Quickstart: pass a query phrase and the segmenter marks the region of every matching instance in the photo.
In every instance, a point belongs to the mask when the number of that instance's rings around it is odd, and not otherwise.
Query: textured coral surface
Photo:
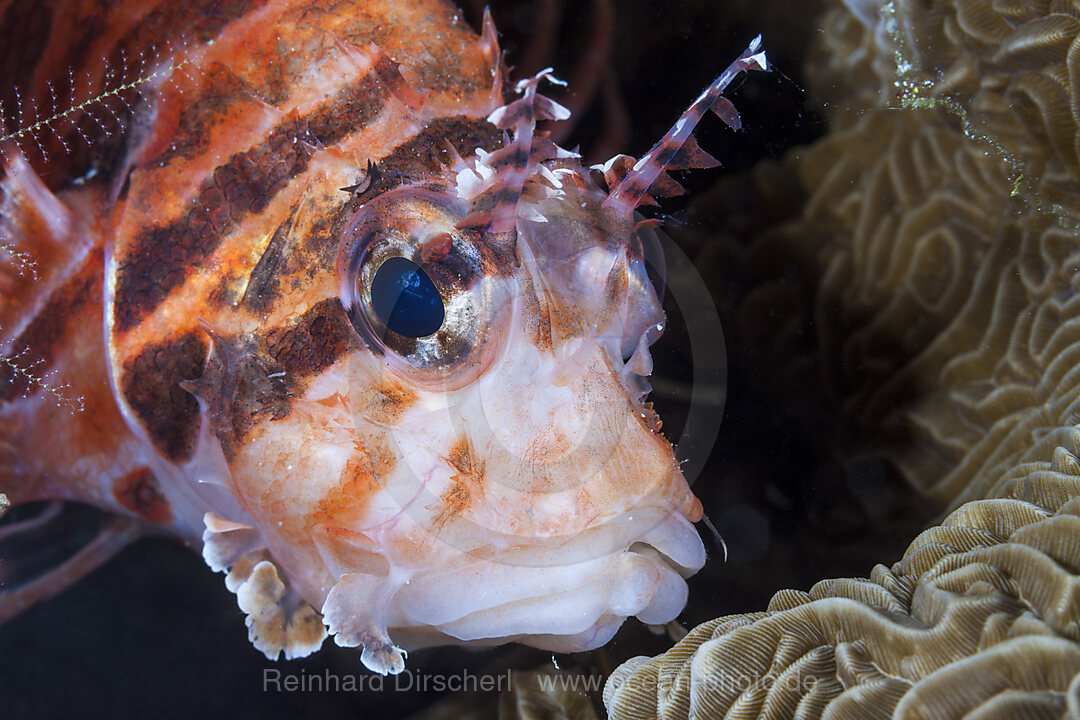
[[[832,131],[819,142],[789,154],[783,168],[758,168],[753,184],[767,187],[769,174],[793,173],[808,197],[796,218],[762,230],[741,257],[758,279],[736,308],[740,339],[765,359],[754,381],[793,394],[800,385],[815,388],[797,401],[806,415],[824,411],[833,427],[822,435],[843,458],[885,458],[926,505],[958,509],[916,537],[898,563],[874,566],[868,578],[824,580],[805,592],[784,589],[773,596],[766,612],[725,616],[699,626],[664,656],[632,659],[614,672],[604,694],[611,717],[988,718],[1080,716],[1080,461],[1080,295],[1080,258],[1077,142],[1080,12],[1072,3],[955,1],[834,4],[821,20],[822,33],[811,56],[810,92],[826,107]],[[762,327],[762,313],[785,317],[786,325]],[[787,278],[774,270],[788,263],[798,269]]]

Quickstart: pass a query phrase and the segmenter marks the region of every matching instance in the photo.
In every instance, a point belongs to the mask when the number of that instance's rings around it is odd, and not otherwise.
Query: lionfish
[[[447,643],[496,644],[514,641],[553,651],[587,650],[604,644],[629,615],[657,625],[674,619],[687,601],[686,578],[703,566],[706,551],[693,525],[703,515],[647,398],[651,347],[665,319],[646,267],[635,208],[674,183],[664,170],[717,165],[690,134],[709,108],[736,129],[739,117],[721,92],[742,70],[767,67],[759,38],[699,97],[648,154],[589,167],[537,126],[567,120],[569,111],[540,92],[554,78],[549,68],[509,89],[490,15],[478,37],[447,2],[225,0],[99,3],[1,3],[5,69],[25,82],[5,95],[0,270],[0,488],[17,508],[0,531],[0,618],[54,594],[143,533],[167,533],[198,549],[238,599],[253,644],[269,658],[309,655],[331,635],[377,673],[401,673],[407,649]],[[55,561],[61,500],[107,510],[93,538],[68,557]]]

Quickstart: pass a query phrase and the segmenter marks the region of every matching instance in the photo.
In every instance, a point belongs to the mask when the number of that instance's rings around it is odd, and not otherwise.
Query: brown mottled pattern
[[[172,289],[180,285],[206,255],[211,253],[244,216],[261,211],[286,182],[304,170],[310,158],[309,144],[315,140],[303,120],[291,119],[278,126],[262,144],[249,150],[235,154],[204,181],[190,210],[177,220],[145,231],[136,239],[132,252],[118,272],[116,285],[115,328],[120,332],[130,329],[160,304]]]
[[[184,384],[207,404],[214,434],[220,439],[227,458],[231,457],[258,422],[264,419],[279,420],[290,414],[292,399],[300,395],[309,380],[351,350],[357,349],[359,344],[338,301],[332,298],[321,302],[285,324],[262,333],[247,334],[233,337],[214,336],[213,350],[205,371],[195,382]],[[176,376],[177,383],[186,378]]]
[[[121,505],[149,522],[162,525],[172,522],[173,513],[167,499],[162,493],[152,472],[147,468],[140,468],[115,481],[113,488],[114,497]]]
[[[238,104],[250,99],[251,93],[243,81],[224,65],[216,63],[205,69],[198,90],[190,95],[190,103],[180,115],[177,126],[170,139],[169,147],[155,158],[155,163],[164,164],[178,158],[193,157],[203,150],[208,140],[210,129],[215,125],[224,121]]]
[[[242,298],[230,298],[225,291],[211,299],[220,304],[238,299],[245,308],[257,314],[267,313],[283,293],[301,283],[307,282],[314,273],[333,266],[343,228],[358,205],[405,182],[422,180],[443,172],[453,161],[449,145],[462,155],[472,154],[477,147],[491,149],[501,145],[501,133],[483,118],[464,116],[435,118],[414,136],[403,142],[377,161],[378,179],[349,202],[344,192],[342,207],[331,208],[300,237],[292,238],[288,221],[279,226],[255,267],[249,273],[247,285]],[[512,247],[492,241],[492,249],[502,251],[496,261],[498,268],[508,270],[513,254]]]
[[[399,145],[391,152],[376,162],[380,176],[359,196],[358,201],[364,201],[409,181],[421,180],[443,171],[453,160],[447,142],[463,157],[471,156],[478,147],[490,151],[502,146],[502,133],[484,119],[467,116],[454,116],[434,119],[415,135]]]
[[[73,275],[59,290],[51,295],[42,311],[35,316],[16,340],[6,358],[19,367],[31,371],[32,375],[39,378],[49,371],[58,342],[63,342],[68,318],[76,316],[80,308],[99,301],[102,290],[100,268],[103,261],[103,253],[96,249],[86,259],[81,270]],[[22,374],[16,374],[8,363],[0,363],[0,403],[10,401],[36,391],[40,387],[35,387]]]
[[[193,157],[202,151],[210,128],[217,122],[221,122],[238,103],[249,101],[254,95],[252,90],[227,67],[216,65],[207,71],[196,95],[180,116],[178,128],[167,150],[155,159],[160,164],[174,159]],[[349,134],[370,124],[382,110],[387,95],[374,74],[368,74],[339,91],[334,98],[322,105],[306,118],[308,132],[323,145],[333,145]]]
[[[184,383],[184,387],[193,393],[205,404],[211,430],[220,441],[227,459],[233,458],[237,447],[247,436],[253,426],[262,418],[281,419],[291,411],[291,398],[295,396],[297,385],[292,379],[282,374],[279,366],[265,352],[264,344],[250,336],[224,337],[214,333],[212,349],[203,374],[196,380]]]
[[[382,110],[387,98],[387,93],[381,86],[375,74],[370,74],[337,92],[332,99],[315,110],[307,119],[311,133],[324,145],[334,145],[348,135],[370,124]]]
[[[281,326],[259,333],[234,337],[215,336],[213,350],[205,375],[187,386],[208,405],[214,433],[221,441],[227,457],[231,457],[259,421],[266,418],[277,420],[288,416],[292,408],[291,401],[302,393],[311,378],[360,345],[338,300],[330,297]]]
[[[125,365],[122,377],[122,391],[156,448],[172,461],[181,461],[191,456],[199,426],[198,403],[191,394],[180,387],[179,381],[195,379],[201,377],[208,347],[201,332],[192,331],[157,344],[147,345]]]
[[[249,335],[216,339],[210,366],[197,391],[211,405],[215,431],[229,455],[262,418],[280,419],[290,413],[290,399],[302,393],[307,381],[350,351],[361,348],[357,336],[337,298],[327,298],[285,324]],[[252,273],[242,302],[248,309],[263,313],[281,300],[284,290],[304,280],[321,261],[329,261],[337,247],[337,236],[325,222],[316,224],[304,238],[287,241],[290,223],[288,219],[278,228]],[[482,120],[470,118],[442,118],[431,123],[421,135],[406,142],[389,154],[391,167],[435,167],[449,154],[441,140],[447,136],[454,144],[476,142],[476,137],[486,138],[491,126]],[[372,389],[363,413],[389,421],[414,402],[413,393],[389,383]],[[281,380],[267,381],[266,377],[284,372]]]
[[[370,386],[362,388],[359,394],[359,402],[356,406],[357,413],[375,423],[393,424],[417,399],[416,394],[405,386],[399,384],[389,377],[384,375],[380,384]]]
[[[342,232],[358,206],[379,194],[407,182],[421,181],[443,172],[452,162],[451,146],[462,155],[471,154],[477,147],[491,149],[501,144],[501,133],[483,118],[454,116],[434,119],[422,130],[376,161],[379,176],[370,186],[350,200],[342,193],[343,206],[330,208],[299,237],[290,236],[288,220],[279,227],[254,268],[249,272],[247,285],[241,298],[231,298],[224,292],[214,296],[213,301],[222,303],[239,300],[243,307],[256,314],[267,313],[282,294],[310,280],[313,275],[334,264]],[[489,235],[486,242],[493,255],[492,267],[485,269],[497,273],[510,273],[515,257],[512,235],[504,239]]]
[[[425,182],[442,175],[453,160],[452,145],[462,156],[501,146],[502,134],[485,120],[491,73],[467,26],[449,27],[455,11],[448,2],[421,2],[400,7],[384,2],[353,0],[322,5],[282,0],[239,18],[204,54],[179,55],[192,63],[160,90],[162,112],[136,160],[123,203],[114,257],[111,348],[118,363],[119,395],[159,449],[173,460],[187,458],[199,424],[195,392],[209,410],[207,420],[229,456],[258,429],[285,417],[311,380],[349,352],[363,349],[337,298],[332,281],[342,222],[357,199],[336,191],[353,162],[362,167],[368,151],[393,182]],[[389,102],[402,100],[375,66],[363,75],[341,71],[344,51],[366,53],[370,42],[404,68],[410,85],[418,78],[427,117],[448,112],[476,113],[430,120],[418,134],[379,123]],[[377,418],[395,418],[416,399],[410,391],[389,381],[369,389],[358,410]],[[163,7],[142,20],[155,34],[169,16],[181,30],[191,22],[182,11]],[[322,61],[334,69],[317,88],[298,80]],[[194,319],[209,321],[215,347],[204,370],[209,338]],[[192,51],[208,37],[187,32],[185,42]],[[446,90],[427,84],[431,68],[436,68]],[[121,46],[130,36],[126,26],[118,22]]]
[[[216,38],[227,24],[266,5],[268,0],[190,0],[182,3],[160,2],[121,43],[121,45],[136,46],[147,37],[160,38],[178,37],[178,28],[188,41],[206,42]]]
[[[307,378],[329,367],[348,351],[360,347],[358,339],[339,301],[335,298],[329,298],[314,306],[298,318],[296,322],[283,328],[274,328],[267,332],[265,340],[269,355],[277,362],[290,378]]]
[[[235,154],[203,182],[192,206],[183,216],[164,225],[146,229],[134,241],[131,253],[118,273],[115,329],[119,332],[129,330],[150,313],[213,251],[244,217],[260,212],[287,183],[307,168],[313,147],[333,144],[371,122],[380,112],[387,98],[375,79],[365,76],[360,81],[345,88],[306,117],[286,119],[258,146]]]

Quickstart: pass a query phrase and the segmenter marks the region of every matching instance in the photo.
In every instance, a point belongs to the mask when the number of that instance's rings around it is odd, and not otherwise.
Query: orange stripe
[[[291,117],[278,124],[261,144],[233,155],[204,180],[193,203],[184,215],[166,224],[143,229],[135,239],[116,277],[115,330],[121,332],[131,329],[161,304],[172,290],[181,285],[236,227],[243,218],[260,213],[280,191],[308,167],[312,148],[334,144],[374,121],[385,105],[387,95],[374,77],[367,76],[344,88],[304,118]]]

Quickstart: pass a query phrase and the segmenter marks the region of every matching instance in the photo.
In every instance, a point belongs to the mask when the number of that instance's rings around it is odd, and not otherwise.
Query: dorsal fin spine
[[[492,178],[485,183],[490,194],[485,200],[491,204],[489,208],[473,207],[469,215],[459,224],[464,227],[485,226],[489,232],[507,232],[515,227],[518,205],[533,157],[533,148],[537,120],[563,120],[569,117],[569,111],[561,105],[537,92],[538,84],[545,79],[556,84],[566,84],[552,76],[552,68],[546,68],[531,78],[519,82],[516,89],[522,95],[517,99],[498,108],[488,116],[488,121],[500,129],[514,132],[504,147],[478,159],[477,163],[484,163]],[[483,176],[482,169],[478,164],[477,174]]]
[[[631,170],[604,201],[605,207],[620,208],[630,212],[647,197],[648,190],[658,179],[680,150],[690,139],[693,131],[705,113],[719,102],[718,114],[734,127],[729,103],[721,95],[733,79],[743,71],[751,69],[769,70],[760,35],[752,41],[748,47],[691,105],[664,136],[643,156],[638,160]]]

